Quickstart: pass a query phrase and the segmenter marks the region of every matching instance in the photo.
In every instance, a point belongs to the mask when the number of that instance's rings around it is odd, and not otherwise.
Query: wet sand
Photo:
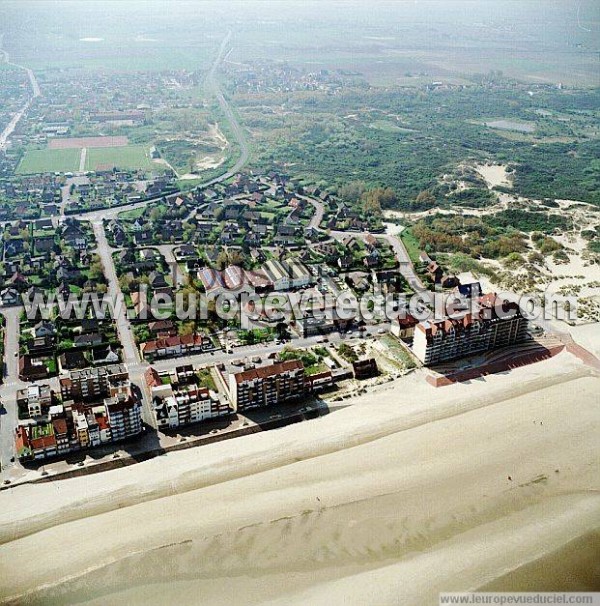
[[[438,390],[423,384],[418,375],[356,400],[354,405],[316,421],[167,456],[129,468],[52,484],[23,487],[0,494],[0,597],[21,604],[255,604],[435,604],[438,592],[544,584],[558,578],[555,570],[578,569],[578,576],[564,574],[561,589],[588,587],[594,580],[600,518],[599,471],[600,379],[565,352],[551,360],[502,375]]]

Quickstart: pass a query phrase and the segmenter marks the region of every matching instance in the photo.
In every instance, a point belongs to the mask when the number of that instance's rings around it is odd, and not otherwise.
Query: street
[[[15,457],[14,440],[14,431],[18,421],[16,401],[16,392],[27,385],[18,379],[18,358],[14,353],[19,351],[20,321],[21,307],[1,308],[1,312],[5,319],[5,357],[4,361],[5,371],[4,382],[0,388],[0,401],[2,405],[0,412],[0,465],[3,478],[5,473],[16,466],[17,462],[11,462],[11,458]]]
[[[8,52],[2,49],[2,37],[0,37],[0,51],[3,56],[3,62],[7,65],[21,69],[27,73],[31,86],[32,96],[28,99],[19,112],[16,113],[8,124],[0,134],[0,151],[5,149],[7,147],[8,139],[15,129],[18,123],[28,110],[33,100],[41,95],[40,89],[38,83],[32,70],[10,62],[10,58]]]
[[[97,253],[101,260],[108,283],[108,295],[115,305],[115,321],[119,338],[123,349],[124,362],[127,364],[134,364],[140,361],[140,357],[135,342],[130,323],[127,317],[127,310],[124,298],[119,285],[112,255],[112,249],[109,245],[106,236],[102,223],[94,221],[93,228],[97,243]]]

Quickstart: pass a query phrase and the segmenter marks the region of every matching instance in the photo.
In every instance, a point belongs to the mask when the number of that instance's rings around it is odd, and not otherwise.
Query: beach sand
[[[548,361],[472,382],[439,389],[427,385],[419,372],[357,399],[351,405],[312,422],[168,455],[128,468],[60,482],[19,487],[0,493],[0,598],[22,604],[255,604],[419,604],[436,604],[438,591],[545,586],[569,568],[579,573],[562,575],[561,589],[593,589],[598,584],[599,479],[600,378],[566,352]]]
[[[485,164],[483,165],[476,165],[474,168],[484,179],[490,189],[495,186],[499,186],[512,187],[512,184],[507,172],[507,167],[504,165],[499,165],[493,164],[491,165]]]

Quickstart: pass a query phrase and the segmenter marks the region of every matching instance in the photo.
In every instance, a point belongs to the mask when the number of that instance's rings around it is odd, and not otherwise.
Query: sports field
[[[127,145],[129,146],[106,148],[88,148],[85,166],[85,171],[94,171],[109,170],[114,167],[126,170],[133,169],[151,170],[158,168],[151,160],[149,151],[143,146],[139,145]]]
[[[43,150],[27,150],[16,171],[19,174],[28,174],[52,172],[77,172],[79,168],[80,156],[80,149],[47,149]]]
[[[27,150],[17,169],[17,174],[33,174],[37,173],[70,172],[76,173],[80,171],[80,162],[84,160],[85,164],[82,170],[91,171],[111,170],[116,167],[125,170],[161,170],[160,166],[152,162],[149,152],[143,145],[127,145],[114,147],[91,147],[84,150],[78,148]],[[82,153],[86,154],[82,160]]]
[[[101,148],[114,147],[120,147],[128,145],[128,138],[125,136],[102,136],[100,137],[63,138],[55,138],[50,140],[48,144],[49,149],[90,148],[103,147]]]

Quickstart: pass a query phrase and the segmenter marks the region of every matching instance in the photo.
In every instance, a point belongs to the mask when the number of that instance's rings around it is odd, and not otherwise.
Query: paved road
[[[296,348],[306,348],[315,346],[322,342],[322,337],[316,336],[305,338],[295,338],[286,343],[269,342],[265,344],[242,346],[233,348],[231,354],[221,350],[187,357],[167,359],[154,362],[152,366],[160,371],[172,369],[175,365],[190,364],[195,366],[212,365],[229,362],[233,360],[246,358],[258,355],[264,358],[270,354],[278,352],[289,346]],[[357,339],[362,338],[357,330],[351,333],[345,334],[334,332],[327,335],[327,342],[336,344],[347,339]],[[376,335],[382,328],[387,332],[390,325],[386,323],[373,326],[367,326],[363,337]]]
[[[309,228],[320,230],[320,226],[322,222],[324,214],[324,207],[323,203],[315,199],[308,196],[300,196],[299,194],[298,198],[303,199],[307,201],[313,206],[315,211],[308,225]]]
[[[370,232],[357,232],[329,231],[330,236],[339,241],[349,236],[354,236],[359,238],[363,238],[369,235],[385,239],[389,242],[399,263],[399,270],[413,290],[415,292],[420,292],[427,296],[429,292],[415,271],[407,250],[402,242],[397,236],[389,234],[370,234]],[[299,196],[313,205],[315,212],[309,223],[309,226],[320,231],[326,231],[320,227],[324,214],[324,207],[323,203],[316,199],[308,196]]]
[[[232,168],[221,175],[209,181],[198,185],[198,188],[204,188],[223,181],[233,176],[243,168],[249,159],[249,148],[245,134],[236,117],[230,105],[221,91],[215,77],[216,73],[226,54],[226,50],[232,36],[232,32],[230,30],[222,42],[215,60],[208,74],[206,84],[208,91],[214,94],[220,106],[221,110],[229,123],[230,129],[240,149],[240,156]]]
[[[6,149],[8,139],[16,127],[18,123],[27,112],[33,100],[41,95],[41,92],[38,83],[32,70],[11,62],[7,51],[0,49],[0,52],[3,56],[3,62],[14,67],[25,70],[29,78],[32,92],[32,96],[28,99],[19,112],[18,111],[0,135],[0,150]],[[0,38],[0,47],[2,43],[2,38]]]
[[[179,266],[174,254],[174,249],[178,247],[178,245],[159,245],[155,247],[163,256],[171,269],[171,276],[173,279],[173,272],[176,272],[174,286],[177,288],[185,285],[187,281],[186,275],[183,272]]]
[[[232,168],[212,179],[197,185],[196,189],[202,189],[226,180],[238,173],[246,164],[249,158],[249,146],[245,134],[236,117],[230,105],[219,88],[215,75],[224,58],[226,49],[232,35],[230,30],[222,42],[215,60],[208,74],[206,82],[207,91],[215,96],[229,124],[231,132],[240,149],[240,156]],[[78,219],[96,220],[116,218],[118,214],[126,210],[131,210],[144,207],[156,201],[160,201],[163,196],[159,196],[142,202],[126,204],[111,209],[96,211],[85,211],[71,216]]]
[[[433,302],[434,293],[427,289],[417,274],[412,263],[405,247],[399,238],[390,234],[372,234],[369,232],[356,232],[330,231],[330,236],[339,241],[349,236],[353,236],[359,238],[363,238],[370,235],[387,240],[391,246],[398,261],[399,265],[398,269],[415,293],[420,293],[428,302]]]
[[[101,222],[95,221],[93,227],[97,243],[97,252],[103,264],[105,275],[108,281],[108,294],[115,305],[115,320],[119,338],[123,348],[123,355],[125,364],[135,364],[139,362],[140,358],[132,332],[130,323],[127,317],[127,311],[123,295],[120,289],[112,255],[112,250],[107,241],[104,228]]]
[[[6,321],[5,334],[5,341],[4,382],[0,389],[0,399],[2,406],[0,410],[0,462],[3,480],[19,463],[9,461],[15,456],[14,441],[14,430],[18,422],[16,399],[16,391],[26,385],[18,379],[18,357],[14,355],[19,349],[19,338],[20,334],[19,321],[22,307],[11,307],[0,310]]]
[[[387,234],[383,236],[389,243],[392,247],[399,263],[399,270],[412,288],[414,292],[419,292],[423,294],[427,293],[434,294],[427,290],[427,289],[417,274],[411,261],[407,250],[401,240],[401,239],[394,235]]]

